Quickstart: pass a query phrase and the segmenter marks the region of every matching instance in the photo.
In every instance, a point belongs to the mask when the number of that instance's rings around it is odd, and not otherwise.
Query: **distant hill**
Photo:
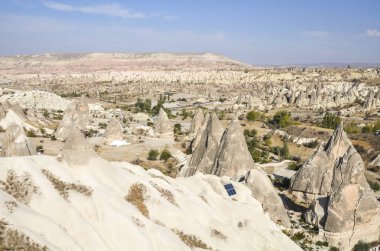
[[[10,70],[10,73],[35,73],[48,71],[53,73],[68,72],[79,72],[83,73],[88,72],[110,70],[118,71],[139,70],[231,70],[252,68],[252,66],[229,58],[222,55],[218,55],[209,53],[184,54],[176,53],[85,53],[62,53],[60,54],[48,54],[26,55],[21,55],[5,57],[0,57],[0,70]]]

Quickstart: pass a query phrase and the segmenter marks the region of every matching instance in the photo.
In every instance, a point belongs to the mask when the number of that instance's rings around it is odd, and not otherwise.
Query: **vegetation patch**
[[[30,201],[32,197],[32,195],[38,192],[38,188],[39,187],[35,186],[29,173],[25,172],[20,176],[17,175],[14,170],[8,170],[7,175],[5,181],[0,180],[0,188],[20,202],[20,203],[29,204]]]
[[[191,248],[199,248],[203,249],[212,250],[209,246],[197,237],[198,236],[190,235],[186,234],[181,231],[176,229],[172,229],[173,232],[177,234],[182,241],[183,242],[188,246]]]
[[[221,232],[215,229],[212,229],[211,232],[211,236],[222,240],[226,240],[227,238],[228,237]]]
[[[149,183],[159,192],[161,196],[171,203],[176,206],[178,206],[178,205],[175,200],[172,192],[168,190],[163,188],[152,182]]]
[[[126,201],[134,205],[141,213],[143,215],[147,218],[149,218],[149,210],[145,204],[144,202],[145,200],[144,196],[147,190],[145,185],[140,183],[134,183],[130,188],[127,196],[124,197]]]
[[[0,251],[12,250],[42,251],[46,251],[49,249],[45,246],[43,246],[30,239],[30,238],[23,233],[18,231],[19,230],[15,230],[8,228],[8,224],[5,220],[1,219],[0,220]]]
[[[75,191],[82,194],[83,195],[89,197],[91,196],[93,191],[90,187],[80,184],[71,183],[62,181],[56,176],[49,171],[43,168],[42,172],[48,179],[53,185],[54,187],[65,200],[68,200],[70,191]]]

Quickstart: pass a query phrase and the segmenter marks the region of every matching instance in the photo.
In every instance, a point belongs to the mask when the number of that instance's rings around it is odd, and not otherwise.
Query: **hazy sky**
[[[210,52],[222,54],[253,64],[323,63],[331,62],[352,63],[380,63],[380,0],[374,0],[237,0],[136,0],[132,1],[78,0],[0,0],[0,55],[26,54],[50,52],[89,52],[93,51],[144,52]]]

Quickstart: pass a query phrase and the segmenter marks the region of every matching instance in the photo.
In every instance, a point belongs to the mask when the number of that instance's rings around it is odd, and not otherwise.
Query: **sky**
[[[167,52],[194,53],[207,52],[221,54],[251,64],[260,65],[338,63],[380,63],[380,0],[214,0],[136,0],[132,1],[80,0],[0,0],[0,55],[72,52]]]

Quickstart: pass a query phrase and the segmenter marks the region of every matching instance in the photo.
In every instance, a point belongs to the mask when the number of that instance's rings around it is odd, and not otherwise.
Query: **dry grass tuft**
[[[150,173],[148,174],[153,178],[158,178],[165,181],[165,182],[169,184],[169,183],[164,177],[160,176]]]
[[[4,190],[4,191],[12,196],[18,201],[25,204],[29,204],[30,201],[32,197],[32,195],[38,192],[38,187],[34,185],[34,184],[31,178],[30,174],[25,172],[20,176],[17,175],[14,170],[8,170],[6,179],[7,180],[3,181],[0,180],[0,189]]]
[[[178,206],[178,205],[175,200],[172,192],[163,188],[152,182],[149,183],[155,188],[155,189],[159,191],[160,195],[171,203],[176,206]]]
[[[89,197],[91,196],[93,191],[90,187],[80,184],[70,183],[62,181],[56,176],[49,171],[43,168],[42,172],[49,180],[53,185],[54,187],[65,200],[68,200],[70,190],[71,191],[75,191],[80,193],[84,195],[85,196]]]
[[[208,204],[208,202],[206,198],[204,198],[206,197],[202,195],[198,196],[206,203]]]
[[[17,205],[16,201],[8,201],[4,202],[4,203],[9,213],[13,213],[15,207],[16,209]]]
[[[4,220],[0,219],[0,251],[12,250],[42,251],[46,251],[49,249],[45,246],[42,246],[32,240],[27,236],[21,232],[17,230],[10,229],[7,227],[8,225]]]
[[[209,247],[209,246],[197,237],[198,236],[190,235],[186,234],[181,231],[176,229],[172,229],[173,232],[177,234],[182,241],[183,242],[188,246],[191,248],[199,248],[211,250],[213,249]]]
[[[130,188],[127,196],[124,197],[126,201],[132,204],[147,218],[149,218],[149,211],[147,207],[144,202],[145,198],[144,199],[144,194],[145,194],[147,190],[145,185],[140,183],[134,183]]]
[[[211,236],[214,237],[218,238],[222,240],[226,240],[227,238],[228,237],[221,232],[215,229],[212,229],[211,232]]]

